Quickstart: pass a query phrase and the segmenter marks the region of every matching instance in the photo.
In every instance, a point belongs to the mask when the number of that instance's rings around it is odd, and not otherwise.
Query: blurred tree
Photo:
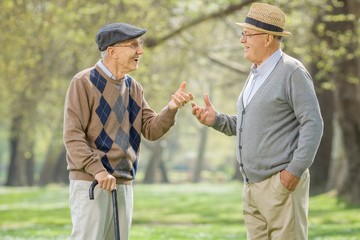
[[[328,50],[327,54],[331,60],[332,77],[335,81],[335,99],[339,118],[339,122],[343,135],[345,151],[347,158],[347,166],[346,177],[343,185],[338,190],[339,196],[354,204],[360,205],[360,175],[358,174],[360,170],[360,77],[360,64],[358,28],[357,24],[360,17],[359,11],[360,5],[359,1],[353,0],[343,0],[329,1],[326,13],[322,19],[324,26],[323,36],[328,46]]]
[[[37,19],[32,19],[32,11],[38,12],[40,15],[43,8],[34,6],[28,6],[22,2],[14,1],[2,1],[3,8],[2,17],[7,19],[7,29],[9,33],[1,39],[2,43],[10,47],[3,50],[3,56],[7,61],[3,66],[4,80],[3,85],[7,91],[12,93],[8,106],[12,108],[7,111],[6,116],[11,119],[10,136],[10,145],[11,149],[9,169],[6,185],[32,185],[34,182],[33,172],[34,168],[34,148],[35,144],[34,129],[30,127],[38,120],[36,113],[37,103],[37,97],[47,90],[48,84],[43,84],[42,80],[47,78],[45,71],[32,71],[34,66],[39,66],[39,69],[45,69],[49,67],[46,57],[42,58],[42,54],[45,53],[48,43],[45,39],[43,46],[38,44],[38,38],[42,37],[46,30],[44,25],[36,25]],[[30,29],[27,24],[32,20],[35,22],[36,27]]]
[[[320,2],[319,5],[315,5],[316,13],[311,30],[313,36],[309,38],[309,43],[311,55],[310,71],[313,77],[318,97],[324,124],[324,133],[317,153],[314,162],[310,168],[311,178],[310,186],[311,194],[320,194],[329,190],[329,181],[331,162],[333,138],[333,129],[334,123],[333,123],[335,107],[334,106],[334,88],[335,90],[334,80],[331,75],[329,63],[328,58],[330,57],[323,53],[327,50],[322,43],[325,41],[323,33],[323,23],[322,19],[324,16],[324,11]]]
[[[311,56],[310,66],[314,77],[324,120],[324,134],[314,163],[310,169],[312,174],[311,185],[312,193],[322,193],[334,187],[339,186],[339,195],[343,194],[341,190],[354,191],[343,185],[343,179],[349,177],[350,170],[348,167],[351,160],[351,168],[359,170],[359,163],[353,159],[349,159],[348,163],[344,162],[336,162],[337,158],[331,159],[332,153],[340,148],[345,147],[345,153],[352,148],[352,156],[360,146],[355,137],[349,138],[348,132],[356,136],[356,130],[360,116],[350,112],[355,110],[352,105],[357,103],[359,94],[357,85],[359,84],[359,69],[358,65],[359,57],[359,48],[357,34],[359,27],[355,25],[359,18],[359,2],[355,1],[327,1],[321,4],[320,0],[317,5],[317,16],[312,27],[312,31],[314,36],[309,43]],[[345,137],[338,139],[333,139],[333,129],[337,122],[341,122],[341,131]],[[345,195],[348,200],[349,191]],[[344,171],[339,170],[344,168],[348,168]],[[339,119],[333,119],[336,115]],[[326,4],[326,8],[321,6]],[[332,146],[333,142],[337,145]],[[344,140],[344,144],[340,141]]]
[[[152,154],[148,161],[148,165],[145,171],[145,175],[143,181],[143,183],[148,183],[146,184],[159,182],[164,183],[169,183],[169,180],[166,167],[165,167],[163,155],[164,149],[167,145],[166,140],[158,140],[154,145],[153,149]],[[157,179],[159,174],[160,176],[160,180]],[[157,170],[159,169],[160,171]]]
[[[234,18],[240,22],[246,14],[247,7],[252,1],[223,0],[219,1],[167,0],[151,0],[134,2],[130,0],[100,2],[93,0],[69,0],[55,1],[33,0],[24,1],[4,0],[0,2],[0,26],[3,32],[0,36],[0,42],[4,47],[0,56],[0,115],[0,129],[8,131],[0,135],[2,139],[6,136],[9,143],[0,145],[10,147],[9,153],[0,156],[9,156],[7,185],[30,185],[39,181],[42,185],[55,181],[66,182],[65,160],[62,139],[63,102],[68,84],[75,73],[94,64],[100,56],[93,37],[100,26],[110,22],[122,21],[141,26],[149,30],[145,36],[146,50],[139,70],[131,74],[144,86],[146,97],[153,108],[160,110],[169,100],[172,92],[184,80],[188,81],[190,90],[196,95],[198,104],[202,104],[202,94],[209,91],[211,81],[215,89],[211,98],[216,107],[231,114],[236,110],[235,102],[229,102],[237,98],[249,69],[249,63],[243,59],[239,39],[241,29],[234,24]],[[302,36],[293,41],[285,42],[284,47],[286,51],[305,60],[311,71],[316,83],[318,92],[326,127],[326,135],[331,136],[331,118],[332,110],[328,94],[337,87],[337,98],[341,107],[339,110],[343,129],[357,126],[346,124],[344,120],[359,121],[359,116],[349,117],[349,112],[344,110],[348,102],[355,104],[351,98],[356,96],[354,80],[345,90],[340,81],[343,72],[355,72],[350,66],[358,51],[358,45],[351,43],[351,31],[359,27],[354,25],[346,30],[333,29],[331,22],[332,11],[324,7],[323,0],[290,1],[278,0],[275,2],[289,15],[288,24],[294,32],[294,36]],[[204,163],[215,166],[221,163],[233,167],[233,157],[228,164],[223,155],[233,155],[232,139],[220,136],[212,137],[214,133],[210,131],[198,151],[195,147],[201,135],[197,123],[190,114],[190,109],[181,111],[181,121],[175,126],[176,134],[169,135],[165,139],[169,144],[176,141],[177,148],[165,148],[160,162],[153,161],[153,167],[148,159],[143,159],[146,166],[152,169],[162,169],[164,177],[171,162],[183,161],[191,167],[191,158],[195,161],[197,179],[201,179],[201,173]],[[315,185],[323,186],[327,173],[331,144],[332,140],[325,135],[314,165],[312,177]],[[350,135],[345,144],[353,150],[358,146],[355,135]],[[357,1],[329,1],[328,5],[338,3],[349,4]],[[309,36],[310,28],[314,24],[313,31],[319,39]],[[147,156],[154,156],[158,149],[154,147],[151,151]],[[346,101],[344,91],[353,92]],[[313,24],[312,20],[317,14],[321,17]],[[359,11],[360,7],[349,7],[353,11]],[[334,19],[341,19],[340,14],[335,14]],[[349,70],[339,67],[346,67],[341,63],[347,63]],[[349,172],[357,166],[351,165]],[[240,13],[240,20],[234,15]]]
[[[35,153],[38,143],[43,141],[48,145],[54,144],[60,147],[62,140],[57,138],[51,141],[52,137],[61,131],[59,127],[59,122],[62,117],[61,109],[66,83],[62,80],[77,69],[79,63],[76,58],[76,53],[81,53],[80,48],[74,50],[74,43],[79,42],[83,36],[80,31],[70,31],[67,25],[75,20],[70,17],[75,15],[80,23],[81,19],[74,10],[72,16],[64,11],[68,3],[64,3],[63,7],[58,7],[52,3],[38,0],[28,1],[17,1],[5,0],[0,3],[2,11],[0,24],[8,33],[1,35],[0,42],[9,48],[3,48],[1,70],[3,74],[0,79],[4,90],[9,93],[6,102],[10,109],[6,110],[6,115],[11,124],[10,130],[10,155],[8,173],[6,185],[34,185]]]

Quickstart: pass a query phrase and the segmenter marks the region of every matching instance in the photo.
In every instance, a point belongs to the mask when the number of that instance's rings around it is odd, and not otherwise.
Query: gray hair
[[[103,50],[105,51],[101,51],[101,58],[104,60],[107,56],[107,49]]]

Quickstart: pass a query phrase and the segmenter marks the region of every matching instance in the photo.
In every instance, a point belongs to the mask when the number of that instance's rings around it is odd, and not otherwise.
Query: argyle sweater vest
[[[120,81],[116,81],[109,78],[97,67],[80,72],[75,76],[69,87],[65,103],[64,126],[64,141],[67,152],[68,169],[70,170],[70,179],[87,180],[93,180],[96,173],[106,170],[117,178],[117,183],[128,183],[135,178],[139,162],[139,151],[141,139],[141,133],[150,140],[155,140],[164,135],[174,123],[174,119],[176,112],[172,112],[166,108],[159,114],[155,113],[146,102],[143,95],[143,90],[139,83],[127,75]]]
[[[109,173],[113,174],[115,167],[120,176],[126,178],[131,179],[135,178],[136,173],[138,166],[138,152],[140,145],[140,134],[134,126],[135,120],[141,108],[137,102],[131,97],[130,92],[132,82],[132,78],[126,75],[122,83],[114,84],[108,83],[106,79],[102,77],[96,69],[93,69],[90,74],[90,80],[101,94],[95,113],[101,123],[99,131],[92,136],[96,147],[102,153],[101,160],[103,165]],[[119,164],[113,167],[110,163],[107,154],[111,154],[110,151],[112,148],[117,149],[125,153],[125,157],[121,158]]]

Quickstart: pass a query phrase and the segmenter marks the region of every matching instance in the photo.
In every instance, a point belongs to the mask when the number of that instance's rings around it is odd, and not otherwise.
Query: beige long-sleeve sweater
[[[96,174],[102,171],[106,170],[117,178],[117,183],[130,184],[135,178],[139,162],[139,150],[141,138],[141,133],[147,140],[156,140],[162,137],[175,123],[176,110],[172,111],[165,107],[159,114],[151,109],[145,99],[142,87],[136,80],[127,75],[120,81],[111,80],[97,65],[75,75],[70,84],[66,97],[64,109],[64,127],[63,132],[64,142],[67,152],[67,161],[70,179],[93,181]]]

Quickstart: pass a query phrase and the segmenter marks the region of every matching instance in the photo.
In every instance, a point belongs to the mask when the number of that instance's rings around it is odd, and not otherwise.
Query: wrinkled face
[[[244,57],[254,64],[259,65],[266,60],[266,42],[269,34],[255,30],[247,28],[244,28],[243,35],[240,39],[240,42],[243,44],[244,48]]]
[[[139,66],[140,57],[144,52],[143,45],[143,41],[139,38],[135,38],[137,39],[133,39],[119,43],[116,44],[110,47],[114,48],[115,52],[114,54],[115,58],[116,66],[119,70],[120,68],[122,73],[128,73],[137,70]]]

